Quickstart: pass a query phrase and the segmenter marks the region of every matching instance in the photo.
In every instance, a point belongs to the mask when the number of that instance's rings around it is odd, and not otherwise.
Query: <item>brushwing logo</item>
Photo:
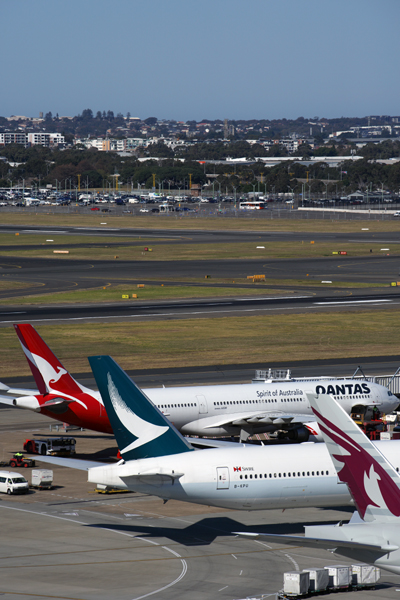
[[[117,416],[124,427],[137,439],[123,449],[120,449],[121,453],[127,452],[131,450],[139,447],[159,437],[168,431],[168,426],[159,426],[142,419],[131,410],[122,399],[111,377],[110,373],[107,373],[108,390],[113,407]]]

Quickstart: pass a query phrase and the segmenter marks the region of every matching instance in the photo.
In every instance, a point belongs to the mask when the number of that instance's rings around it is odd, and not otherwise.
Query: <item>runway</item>
[[[289,239],[295,241],[307,241],[314,240],[333,241],[353,243],[400,243],[400,232],[375,232],[365,229],[355,232],[321,232],[293,231],[265,230],[263,221],[260,221],[260,229],[256,231],[235,230],[235,220],[222,224],[230,226],[215,230],[172,228],[136,228],[133,220],[131,228],[111,227],[113,221],[97,227],[71,226],[25,226],[0,224],[0,233],[6,233],[26,235],[32,235],[55,234],[89,236],[112,237],[121,237],[121,243],[128,242],[129,238],[141,237],[142,241],[148,239],[160,239],[160,243],[214,243],[257,242],[262,238],[266,241],[285,241]],[[106,215],[101,218],[107,219]]]
[[[128,300],[122,304],[52,305],[31,306],[27,305],[0,308],[0,326],[9,326],[14,323],[28,322],[35,324],[71,322],[94,323],[98,322],[133,321],[212,318],[240,316],[313,312],[369,309],[367,310],[396,309],[400,308],[400,295],[395,292],[383,294],[332,296],[306,295],[298,294],[290,297],[230,298],[227,290],[227,297],[223,299],[189,300],[162,302],[145,302],[133,303]]]

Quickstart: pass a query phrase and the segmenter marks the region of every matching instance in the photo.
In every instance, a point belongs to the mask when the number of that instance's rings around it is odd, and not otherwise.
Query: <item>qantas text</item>
[[[342,395],[368,394],[370,394],[370,390],[369,386],[365,382],[360,384],[352,384],[334,385],[329,385],[325,388],[324,386],[320,385],[316,386],[316,393],[319,394]]]

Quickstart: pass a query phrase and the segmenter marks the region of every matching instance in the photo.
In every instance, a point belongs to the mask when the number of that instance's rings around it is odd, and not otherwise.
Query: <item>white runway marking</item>
[[[358,300],[338,301],[316,302],[313,303],[316,305],[342,305],[353,304],[372,303],[376,304],[381,303],[389,303],[394,301],[391,299],[374,299],[376,300],[370,299],[372,300]]]
[[[306,309],[311,310],[311,306],[292,306],[290,307],[275,307],[267,308],[261,307],[245,309],[232,309],[230,310],[224,309],[220,311],[212,310],[196,311],[157,313],[126,315],[92,316],[78,317],[64,317],[45,319],[47,318],[30,319],[30,323],[48,322],[77,321],[92,321],[110,319],[128,319],[161,317],[182,316],[193,315],[222,314],[235,313],[239,311],[242,313],[262,312],[291,310]],[[314,302],[312,306],[351,305],[361,303],[377,304],[386,303],[395,303],[390,299],[384,300],[344,301],[320,302]],[[15,320],[1,320],[0,324],[15,323]]]

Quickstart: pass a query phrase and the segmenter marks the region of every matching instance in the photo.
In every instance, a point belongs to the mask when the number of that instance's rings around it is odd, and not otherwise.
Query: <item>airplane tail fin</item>
[[[124,460],[130,460],[176,454],[194,450],[186,440],[153,404],[111,357],[107,356],[96,356],[88,358],[100,392],[122,456]]]
[[[331,396],[323,394],[319,395],[307,393],[307,397],[314,413],[341,482],[346,483],[353,498],[361,518],[365,521],[380,521],[384,522],[396,520],[400,517],[400,476],[376,447],[364,434],[358,426],[336,401]]]
[[[42,394],[46,394],[51,390],[69,394],[78,393],[82,391],[81,387],[65,369],[61,363],[36,331],[30,324],[15,324],[14,326],[39,391]]]

